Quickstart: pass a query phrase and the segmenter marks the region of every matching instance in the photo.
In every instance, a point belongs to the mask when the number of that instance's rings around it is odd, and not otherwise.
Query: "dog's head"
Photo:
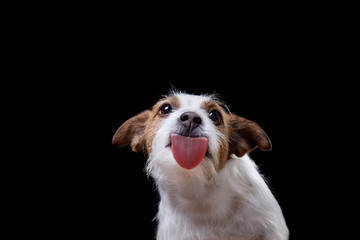
[[[210,172],[219,172],[224,166],[232,154],[240,157],[258,147],[263,150],[271,150],[271,142],[265,133],[256,123],[236,115],[228,112],[226,107],[212,95],[193,95],[181,93],[173,93],[160,100],[149,110],[147,110],[131,118],[122,125],[118,129],[113,138],[113,146],[124,147],[122,146],[130,145],[133,151],[137,152],[143,150],[149,157],[148,163],[151,169],[155,166],[162,168],[171,168],[177,171],[193,171],[196,169],[206,170],[211,176]]]

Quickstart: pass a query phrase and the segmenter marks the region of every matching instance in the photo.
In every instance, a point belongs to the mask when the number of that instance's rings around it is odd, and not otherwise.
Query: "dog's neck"
[[[202,235],[204,239],[261,239],[265,233],[263,229],[263,219],[273,219],[269,222],[266,222],[271,228],[280,229],[270,234],[276,234],[277,231],[286,233],[286,226],[284,221],[281,217],[281,211],[270,191],[258,173],[255,163],[246,155],[240,158],[233,156],[229,159],[224,167],[209,180],[202,178],[196,179],[199,173],[187,176],[177,169],[168,169],[167,173],[165,178],[155,178],[161,198],[157,218],[159,222],[159,226],[158,233],[159,239],[168,239],[171,235],[182,236],[186,236],[190,233],[189,238],[180,238],[183,239],[191,239],[198,234]],[[269,239],[283,239],[277,235]],[[163,170],[161,176],[165,177]],[[275,221],[280,226],[274,225]]]
[[[239,206],[235,202],[240,200],[233,197],[237,194],[232,194],[233,189],[229,179],[226,173],[227,169],[223,169],[223,171],[215,174],[209,179],[205,181],[201,178],[195,178],[199,175],[191,175],[171,174],[171,178],[166,181],[157,181],[160,197],[161,195],[160,211],[182,211],[183,214],[193,216],[189,219],[198,219],[200,218],[209,220],[216,219],[216,220],[228,218],[233,212],[232,206]]]

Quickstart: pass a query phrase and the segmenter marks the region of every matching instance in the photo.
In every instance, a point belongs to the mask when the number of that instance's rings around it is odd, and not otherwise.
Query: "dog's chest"
[[[175,240],[180,240],[189,239],[193,240],[197,239],[216,240],[249,240],[260,239],[259,236],[254,235],[254,231],[249,229],[247,226],[241,225],[241,223],[235,220],[231,222],[229,221],[222,222],[211,221],[203,219],[186,218],[183,216],[167,215],[168,218],[160,221],[158,228],[158,240],[166,240],[170,239]]]
[[[221,190],[202,198],[196,199],[192,199],[186,196],[168,194],[167,196],[163,196],[159,206],[158,218],[159,222],[158,235],[164,237],[159,239],[178,239],[172,237],[176,236],[180,239],[228,239],[226,240],[253,239],[254,232],[251,228],[255,226],[246,225],[241,219],[242,205],[241,198],[233,196],[229,192],[226,194]]]

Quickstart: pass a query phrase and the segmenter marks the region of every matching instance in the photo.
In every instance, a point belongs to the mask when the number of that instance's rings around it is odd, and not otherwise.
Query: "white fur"
[[[177,94],[181,107],[173,112],[161,122],[153,142],[147,165],[147,172],[156,180],[161,199],[157,216],[158,224],[157,240],[263,240],[287,240],[289,233],[279,205],[259,173],[254,162],[246,155],[241,158],[232,155],[223,169],[217,172],[213,164],[216,159],[211,159],[219,150],[218,139],[224,137],[208,117],[208,113],[199,107],[203,101],[210,99],[210,96],[196,96],[184,94]],[[187,111],[193,111],[200,115],[203,121],[201,128],[202,133],[208,137],[210,156],[205,157],[201,164],[190,170],[183,169],[176,162],[168,145],[170,134],[177,129],[177,120],[181,114]]]

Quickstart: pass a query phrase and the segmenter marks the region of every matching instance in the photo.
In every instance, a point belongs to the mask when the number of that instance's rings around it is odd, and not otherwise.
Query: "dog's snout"
[[[180,117],[180,119],[185,128],[191,130],[199,126],[202,122],[202,120],[200,116],[194,112],[184,112]]]

